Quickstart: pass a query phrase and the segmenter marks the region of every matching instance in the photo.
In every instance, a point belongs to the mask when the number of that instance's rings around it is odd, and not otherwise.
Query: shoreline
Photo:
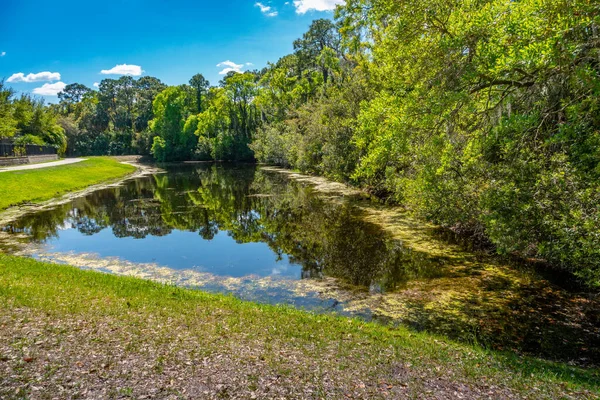
[[[54,198],[34,203],[24,203],[17,205],[11,206],[0,211],[0,225],[4,225],[13,221],[18,218],[31,213],[41,211],[54,206],[64,204],[76,198],[82,197],[92,192],[106,188],[119,186],[129,180],[161,172],[163,171],[159,168],[136,161],[119,161],[119,163],[131,165],[136,168],[136,170],[122,177],[107,180],[103,182],[91,185],[81,189],[67,192]]]

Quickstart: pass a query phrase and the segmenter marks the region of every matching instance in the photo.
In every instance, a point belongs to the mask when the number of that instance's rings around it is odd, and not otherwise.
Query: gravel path
[[[44,168],[65,165],[76,163],[86,160],[85,158],[70,158],[52,162],[32,164],[21,165],[8,167],[4,167],[0,168],[0,172],[6,172],[22,170],[27,170]]]

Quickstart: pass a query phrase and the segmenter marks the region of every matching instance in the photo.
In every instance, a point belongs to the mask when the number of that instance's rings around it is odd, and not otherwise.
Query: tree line
[[[499,252],[531,257],[571,271],[591,286],[600,287],[600,34],[600,5],[587,0],[517,1],[495,0],[454,1],[349,0],[335,12],[335,20],[319,19],[293,45],[294,51],[259,71],[227,74],[217,86],[211,86],[199,73],[185,85],[167,87],[154,77],[105,79],[96,92],[77,84],[67,86],[58,105],[46,106],[49,123],[46,131],[64,132],[68,154],[151,154],[158,160],[252,160],[285,166],[361,186],[378,195],[402,204],[414,214],[458,232],[490,242]],[[29,131],[2,118],[0,134],[16,132],[23,138]],[[12,113],[0,104],[0,116]]]
[[[58,117],[56,113],[44,104],[43,100],[38,99],[24,93],[17,99],[14,91],[5,85],[3,81],[0,81],[0,140],[10,138],[15,144],[20,145],[32,144],[39,145],[48,145],[56,147],[61,155],[65,153],[67,146],[67,140],[64,130],[58,122]]]

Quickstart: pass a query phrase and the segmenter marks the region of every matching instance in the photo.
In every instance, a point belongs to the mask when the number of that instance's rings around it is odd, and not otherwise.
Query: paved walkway
[[[64,165],[71,164],[79,162],[86,160],[85,158],[70,158],[57,161],[41,163],[20,165],[7,167],[0,167],[0,173],[5,172],[23,170],[27,170],[44,168]]]

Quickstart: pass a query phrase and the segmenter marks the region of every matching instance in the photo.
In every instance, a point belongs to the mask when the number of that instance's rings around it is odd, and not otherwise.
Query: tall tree
[[[13,109],[12,98],[15,92],[10,88],[6,87],[3,79],[0,83],[0,139],[13,137],[17,131],[17,121],[13,114]]]
[[[319,65],[318,58],[326,48],[331,49],[336,56],[340,51],[340,35],[334,23],[328,19],[317,19],[312,22],[307,32],[303,34],[303,37],[294,41],[293,46],[302,70],[311,69],[319,69],[322,73],[324,82],[327,83],[328,75],[328,69],[321,65]]]
[[[58,97],[62,106],[64,107],[67,114],[72,112],[72,108],[71,110],[72,105],[80,102],[85,94],[89,93],[92,90],[86,86],[82,84],[77,83],[73,83],[65,86],[65,87],[62,91],[58,93]]]
[[[150,120],[154,117],[153,113],[152,104],[156,96],[167,87],[167,86],[158,79],[150,76],[145,76],[138,79],[135,83],[136,94],[135,95],[135,122],[134,126],[136,131],[140,132],[146,129]]]
[[[205,97],[208,92],[210,85],[209,80],[205,79],[203,75],[199,73],[195,75],[190,79],[189,83],[195,92],[196,108],[197,113],[201,113],[204,109],[203,101],[203,97]]]

